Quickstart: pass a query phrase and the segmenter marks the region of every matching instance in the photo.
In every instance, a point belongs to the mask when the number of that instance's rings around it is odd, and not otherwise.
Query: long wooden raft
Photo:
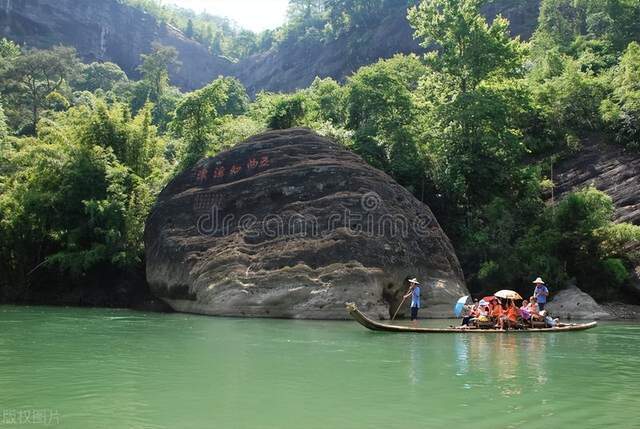
[[[346,303],[347,310],[353,319],[368,329],[376,331],[397,332],[430,333],[517,333],[540,332],[562,332],[586,330],[596,326],[598,322],[564,324],[560,324],[556,327],[550,328],[534,328],[515,330],[514,329],[506,330],[450,327],[452,328],[425,328],[395,325],[389,325],[374,321],[358,310],[357,306],[352,303]]]

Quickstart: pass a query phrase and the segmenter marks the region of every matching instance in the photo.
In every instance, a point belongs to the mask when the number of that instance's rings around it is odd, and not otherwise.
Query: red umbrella
[[[481,299],[484,300],[486,302],[491,303],[489,302],[496,301],[497,299],[497,297],[493,295],[489,296],[487,296]]]

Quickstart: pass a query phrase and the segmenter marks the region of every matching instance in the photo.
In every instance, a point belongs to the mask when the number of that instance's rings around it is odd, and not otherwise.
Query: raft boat
[[[505,333],[546,332],[558,332],[579,331],[589,329],[596,326],[598,322],[582,323],[573,323],[569,324],[563,323],[559,323],[556,327],[542,328],[512,329],[508,330],[469,328],[456,327],[442,328],[425,328],[385,324],[372,320],[360,311],[354,303],[346,303],[347,310],[353,319],[368,329],[375,331],[400,332],[425,333]]]

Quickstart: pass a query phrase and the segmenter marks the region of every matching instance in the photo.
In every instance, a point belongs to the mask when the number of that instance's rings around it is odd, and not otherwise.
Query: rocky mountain
[[[260,90],[287,91],[307,87],[316,76],[343,79],[362,66],[399,53],[421,52],[406,18],[406,0],[397,0],[397,6],[390,7],[384,18],[364,28],[355,28],[332,41],[288,41],[269,51],[246,58],[236,64],[211,54],[204,46],[188,38],[177,29],[158,21],[152,16],[140,10],[123,4],[116,0],[0,0],[0,36],[9,38],[23,45],[44,48],[60,44],[74,46],[85,61],[111,61],[116,63],[131,77],[137,77],[140,54],[149,52],[153,41],[178,48],[181,67],[171,71],[172,82],[186,90],[197,89],[220,75],[237,76],[253,95]],[[512,20],[512,33],[528,39],[536,26],[540,0],[495,0],[484,9],[489,18],[501,14]]]
[[[137,67],[140,63],[140,54],[151,52],[151,46],[154,41],[174,47],[178,50],[181,66],[171,71],[172,83],[185,89],[194,89],[202,86],[222,74],[228,74],[229,61],[212,56],[204,46],[186,37],[176,28],[159,22],[152,16],[140,10],[123,4],[115,0],[0,0],[0,36],[9,38],[20,44],[31,47],[46,48],[60,44],[75,47],[83,61],[108,61],[115,62],[131,77],[138,77]]]
[[[424,284],[423,295],[429,317],[452,316],[451,302],[468,293],[454,249],[429,208],[385,174],[368,165],[357,155],[307,129],[289,129],[260,134],[213,158],[204,159],[172,180],[162,192],[147,222],[145,234],[147,280],[153,293],[179,311],[214,315],[335,319],[347,318],[343,305],[350,300],[375,317],[388,318],[401,302],[407,276],[417,276]]]

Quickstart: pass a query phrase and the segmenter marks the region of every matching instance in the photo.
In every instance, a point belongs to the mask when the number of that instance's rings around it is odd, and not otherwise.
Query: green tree
[[[3,108],[2,104],[2,100],[0,97],[0,143],[7,136],[8,132],[7,124],[6,123],[6,119]]]
[[[303,93],[297,93],[292,95],[280,95],[274,99],[273,109],[267,120],[267,126],[272,129],[285,129],[301,125],[305,115],[305,98]]]
[[[609,97],[602,102],[601,110],[604,121],[611,127],[615,134],[615,138],[619,143],[624,144],[631,148],[640,149],[640,44],[632,42],[628,47],[621,59],[619,65],[611,71],[610,76],[613,89]]]
[[[187,26],[185,32],[185,36],[188,38],[193,38],[194,36],[194,29],[193,20],[191,19],[189,19],[187,23]]]
[[[115,85],[127,81],[128,79],[124,71],[116,64],[109,62],[100,63],[94,61],[93,63],[81,66],[71,83],[72,87],[76,90],[93,92],[99,89],[106,91],[112,90]]]
[[[554,214],[554,225],[560,233],[557,252],[566,262],[568,275],[577,279],[578,283],[593,294],[597,298],[609,298],[624,282],[628,277],[628,270],[623,262],[629,258],[625,249],[631,244],[638,244],[638,229],[630,225],[614,226],[612,222],[614,207],[610,197],[592,187],[589,187],[569,195],[558,204]],[[614,241],[619,248],[614,249],[610,246]]]
[[[141,73],[144,81],[148,84],[150,89],[149,94],[149,99],[156,102],[163,94],[166,89],[169,85],[169,68],[174,67],[179,65],[177,50],[173,47],[167,46],[154,42],[152,45],[152,52],[149,54],[142,54],[141,57],[142,62],[138,69]]]
[[[146,216],[170,169],[163,157],[164,141],[156,135],[155,129],[150,123],[150,109],[146,108],[133,119],[128,115],[124,106],[118,104],[110,107],[101,102],[95,110],[82,106],[51,115],[51,119],[41,121],[37,138],[13,139],[0,147],[0,248],[2,277],[17,287],[30,284],[29,273],[40,267],[53,273],[58,267],[75,277],[110,267],[121,269],[140,266],[142,255],[142,234]]]
[[[324,0],[324,6],[327,11],[328,17],[333,30],[338,35],[352,29],[364,26],[376,21],[380,16],[384,14],[386,4],[394,4],[391,2],[386,2],[383,0],[371,0],[367,1],[351,0]],[[414,2],[406,2],[410,4]]]
[[[622,52],[631,41],[637,40],[640,35],[640,2],[636,0],[543,0],[541,4],[538,27],[533,38],[533,44],[540,47],[539,53],[544,55],[544,48],[558,49],[562,52],[572,56],[576,59],[587,52],[605,57]]]
[[[186,142],[186,147],[180,164],[185,168],[190,166],[205,155],[210,145],[216,140],[212,134],[219,123],[219,119],[226,115],[238,115],[244,113],[247,107],[248,99],[246,92],[236,78],[220,77],[208,85],[185,96],[177,106],[175,117],[171,125],[171,129]]]
[[[601,122],[599,110],[600,105],[606,94],[606,87],[602,81],[590,72],[583,72],[576,61],[567,58],[564,62],[564,69],[561,74],[541,82],[532,82],[532,94],[544,121],[546,130],[558,140],[565,140],[571,136],[581,137],[586,133],[601,128]]]
[[[426,126],[424,132],[426,150],[430,154],[434,180],[453,207],[462,206],[468,220],[473,208],[487,204],[493,196],[506,196],[514,190],[511,178],[524,151],[521,127],[529,102],[526,92],[513,78],[521,75],[524,53],[519,40],[509,38],[508,21],[498,16],[490,26],[480,12],[481,0],[429,0],[410,10],[409,19],[425,47],[435,43],[439,48],[425,57],[430,71],[422,80],[419,96],[423,122]]]
[[[480,7],[486,2],[482,0],[425,0],[417,6],[410,9],[408,17],[417,38],[421,39],[421,46],[428,48],[435,44],[437,48],[426,56],[427,64],[436,72],[446,76],[448,80],[455,82],[462,94],[474,89],[484,80],[491,77],[499,76],[504,78],[520,76],[522,72],[523,49],[518,39],[511,39],[509,32],[509,22],[501,17],[496,17],[490,26],[480,11]]]
[[[309,109],[311,114],[314,115],[316,120],[330,122],[335,125],[343,125],[346,121],[346,90],[337,82],[330,78],[321,79],[317,76],[312,83],[308,90]]]
[[[324,2],[321,0],[289,0],[287,16],[289,21],[297,23],[305,27],[311,26],[320,19],[324,11]]]
[[[12,41],[5,38],[1,38],[0,41],[0,73],[7,66],[16,58],[21,54],[19,46]]]
[[[15,58],[9,66],[4,75],[8,81],[8,92],[15,96],[16,102],[23,101],[28,106],[32,116],[31,127],[35,131],[40,115],[41,110],[47,106],[47,97],[52,93],[58,91],[77,65],[78,62],[74,48],[55,47],[50,50],[40,50],[36,49],[30,50]]]
[[[417,108],[412,94],[426,70],[417,57],[413,55],[407,56],[398,55],[388,60],[380,61],[372,65],[360,68],[348,81],[346,87],[346,99],[347,126],[354,131],[354,149],[371,164],[386,171],[402,184],[416,192],[421,189],[421,183],[425,169],[424,158],[419,152],[416,139]]]

